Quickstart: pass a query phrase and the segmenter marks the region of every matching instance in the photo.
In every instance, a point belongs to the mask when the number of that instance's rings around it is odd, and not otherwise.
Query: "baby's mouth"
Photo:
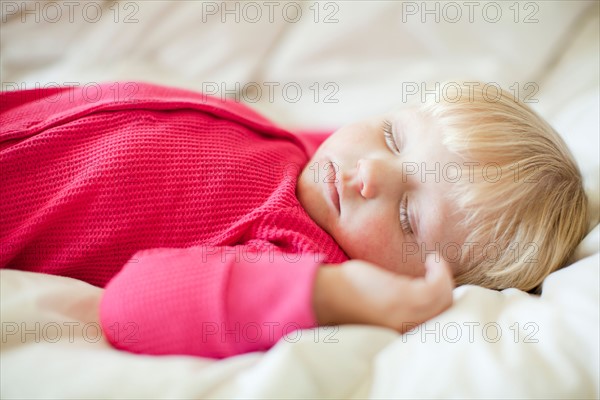
[[[336,184],[337,180],[337,176],[335,166],[333,162],[329,161],[330,166],[332,173],[327,175],[326,180],[327,188],[330,199],[333,205],[339,214],[340,212],[340,201],[338,187]]]

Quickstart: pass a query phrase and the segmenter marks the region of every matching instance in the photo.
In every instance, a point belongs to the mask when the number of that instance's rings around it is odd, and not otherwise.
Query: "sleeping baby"
[[[551,127],[524,104],[501,91],[492,101],[480,87],[458,86],[456,96],[404,107],[339,129],[328,137],[288,133],[244,105],[194,92],[144,83],[121,82],[90,86],[26,90],[1,93],[0,158],[2,169],[0,238],[2,245],[0,267],[73,277],[105,289],[98,308],[104,336],[116,348],[143,354],[180,354],[219,358],[268,349],[291,332],[328,325],[363,324],[382,326],[402,332],[441,313],[451,305],[454,285],[473,284],[493,289],[515,288],[536,292],[547,275],[565,265],[587,230],[587,203],[579,171],[567,147]]]

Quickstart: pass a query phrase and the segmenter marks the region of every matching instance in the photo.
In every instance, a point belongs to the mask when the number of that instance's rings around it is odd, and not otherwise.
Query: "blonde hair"
[[[578,244],[587,232],[588,207],[581,174],[567,146],[553,128],[525,104],[497,86],[470,82],[468,86],[462,83],[443,84],[443,96],[431,98],[420,106],[420,113],[429,116],[442,131],[444,145],[462,158],[473,162],[465,169],[449,194],[465,214],[462,224],[468,233],[465,242],[474,251],[462,251],[456,276],[457,284],[475,284],[498,290],[512,287],[527,291],[538,288],[547,275],[565,265]]]

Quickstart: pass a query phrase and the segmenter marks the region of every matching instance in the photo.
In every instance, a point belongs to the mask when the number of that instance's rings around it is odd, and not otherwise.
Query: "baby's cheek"
[[[419,248],[413,243],[403,243],[402,248],[398,255],[398,261],[395,269],[398,273],[417,277],[424,276],[425,272],[424,263]]]
[[[351,233],[353,237],[354,253],[357,254],[356,258],[360,258],[370,262],[372,262],[392,271],[398,269],[398,257],[402,239],[394,227],[390,226],[389,221],[384,218],[375,219],[371,218],[366,222],[351,229]]]

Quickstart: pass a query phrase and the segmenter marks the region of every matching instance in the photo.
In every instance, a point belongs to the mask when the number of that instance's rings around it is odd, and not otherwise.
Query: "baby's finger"
[[[439,314],[451,306],[453,299],[453,291],[454,285],[450,265],[438,254],[432,254],[427,256],[425,263],[426,273],[424,278],[414,279],[409,281],[410,289],[405,292],[410,294],[409,298],[413,304],[411,320],[421,322],[429,319]]]
[[[446,260],[438,254],[432,254],[427,256],[425,264],[426,270],[425,280],[429,294],[433,301],[437,303],[441,310],[447,308],[452,302],[452,292],[454,288],[454,283],[452,271],[450,266]]]

